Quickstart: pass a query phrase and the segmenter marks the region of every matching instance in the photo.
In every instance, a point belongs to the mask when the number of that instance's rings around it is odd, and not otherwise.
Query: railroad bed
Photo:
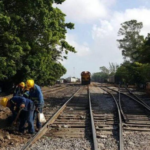
[[[54,122],[54,123],[48,125],[48,130],[45,135],[46,137],[42,139],[37,143],[32,145],[31,149],[36,149],[38,146],[38,149],[42,149],[43,144],[47,146],[51,143],[53,145],[47,148],[51,149],[63,149],[91,149],[95,148],[95,149],[104,147],[101,142],[107,137],[108,139],[108,143],[113,140],[114,140],[114,144],[113,148],[117,149],[118,145],[118,143],[115,138],[118,137],[119,135],[118,129],[116,132],[117,136],[115,137],[114,138],[113,133],[117,128],[113,125],[114,123],[112,117],[113,115],[110,110],[111,116],[108,113],[107,122],[111,120],[111,123],[108,123],[107,126],[112,126],[110,127],[111,128],[105,126],[105,128],[101,133],[101,129],[95,129],[96,126],[99,127],[101,126],[101,119],[97,119],[103,114],[99,114],[101,113],[95,110],[95,109],[98,103],[92,103],[92,110],[95,112],[92,114],[90,114],[89,103],[90,103],[90,99],[92,99],[92,92],[95,96],[95,91],[100,88],[94,89],[93,85],[92,87],[91,85],[89,89],[86,89],[89,87],[83,86],[85,87],[81,87],[81,89],[72,99],[71,101],[66,104],[67,106],[59,116]],[[92,130],[91,125],[92,121],[91,120],[91,115],[93,115],[94,119],[94,127]],[[108,128],[109,128],[110,132],[108,131],[106,137],[106,133],[104,130],[108,130]],[[96,93],[98,94],[102,94],[100,90]],[[62,141],[60,142],[64,144],[57,143],[55,142]],[[91,97],[87,94],[91,93]],[[116,126],[118,126],[118,122],[116,122]],[[94,140],[94,134],[95,134],[96,135]],[[75,143],[77,142],[81,143],[79,144]],[[111,119],[109,120],[109,116]],[[94,133],[94,129],[96,132]]]
[[[61,86],[51,87],[46,87],[42,88],[43,93],[45,101],[44,111],[43,109],[43,111],[47,119],[52,116],[55,111],[73,94],[79,87],[78,85],[59,85]],[[1,117],[0,126],[1,130],[0,131],[0,149],[4,149],[5,150],[7,146],[8,148],[6,149],[13,149],[13,145],[15,147],[22,144],[26,143],[28,140],[28,139],[32,137],[30,134],[21,135],[21,134],[17,132],[17,128],[13,126],[10,127],[8,121],[5,119],[11,114],[9,109],[8,108],[0,107],[0,119]],[[7,96],[9,97],[13,96],[11,95]]]
[[[119,134],[120,124],[118,116],[118,112],[115,101],[113,99],[107,92],[102,89],[100,84],[91,84],[88,90],[88,86],[75,85],[77,86],[72,85],[64,87],[56,87],[56,93],[55,90],[44,91],[46,103],[44,110],[47,120],[50,118],[50,123],[45,125],[46,129],[41,130],[40,136],[45,135],[38,140],[34,137],[36,139],[35,142],[29,149],[36,150],[44,150],[42,149],[51,150],[56,150],[54,149],[62,150],[66,149],[73,150],[89,150],[93,149],[108,150],[115,150],[120,149],[120,140]],[[148,149],[150,136],[148,129],[149,129],[149,117],[148,115],[149,111],[142,108],[127,98],[123,98],[122,106],[123,106],[126,118],[122,118],[123,135],[123,139],[124,149],[127,150],[136,149],[134,150]],[[20,145],[12,146],[10,145],[7,150],[20,150],[26,149],[23,143],[27,143],[27,139],[24,139],[22,143],[20,141]],[[65,106],[65,108],[60,111],[60,115],[53,115],[68,99],[74,92],[81,88],[71,99]],[[91,124],[91,119],[89,107],[90,97],[92,106],[92,113],[93,117],[95,134],[96,136],[94,141],[93,130]],[[27,135],[25,135],[29,142],[31,141],[32,137]],[[118,94],[113,91],[112,93],[117,100]],[[132,122],[136,120],[136,126],[131,126],[134,122]],[[117,90],[119,90],[115,87],[108,87]],[[125,90],[122,90],[122,92],[129,93]],[[94,147],[95,142],[98,147]],[[130,122],[125,120],[127,117]],[[3,146],[1,150],[5,150]],[[24,137],[21,135],[20,139]],[[139,121],[142,120],[143,124]],[[47,132],[44,134],[45,130]]]
[[[120,89],[114,87],[110,87],[107,90],[111,91],[115,96],[119,98],[120,96],[120,105],[122,116],[122,118],[124,122],[122,125],[123,127],[123,139],[124,149],[134,149],[139,150],[144,149],[148,149],[149,145],[149,141],[150,137],[149,133],[150,129],[150,107],[149,103],[144,103],[146,102],[142,99],[141,98],[146,96],[144,92],[142,97],[140,92],[137,91],[133,93],[127,89],[120,88]],[[120,93],[118,93],[114,91],[118,91]],[[134,95],[134,94],[135,93],[138,95]]]
[[[50,137],[51,140],[48,140],[48,138],[44,138],[40,140],[41,142],[37,147],[37,143],[33,144],[32,148],[31,149],[37,148],[38,147],[38,149],[42,149],[41,145],[42,141],[48,143],[50,143],[54,146],[50,148],[53,149],[59,149],[63,148],[68,149],[76,149],[74,148],[83,149],[91,149],[92,142],[91,135],[91,129],[89,111],[89,104],[88,99],[87,86],[82,86],[80,90],[71,98],[67,102],[67,104],[63,105],[64,109],[63,111],[59,110],[60,114],[56,119],[54,114],[54,118],[56,120],[51,122],[53,123],[48,123],[48,128],[45,135],[46,137]],[[60,142],[56,143],[56,141],[61,141],[61,145]],[[57,144],[52,144],[55,143]]]

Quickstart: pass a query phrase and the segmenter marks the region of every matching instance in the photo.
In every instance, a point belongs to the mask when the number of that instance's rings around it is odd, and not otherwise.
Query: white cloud
[[[63,4],[59,5],[53,5],[59,8],[66,14],[69,19],[69,20],[84,23],[90,23],[92,21],[97,20],[97,19],[106,17],[108,13],[108,7],[115,3],[116,0],[110,0],[108,4],[108,0],[76,0],[66,0]]]
[[[66,39],[68,42],[70,44],[75,47],[75,48],[77,52],[77,54],[76,55],[80,57],[82,57],[90,55],[90,53],[91,53],[87,43],[85,42],[82,44],[78,44],[78,42],[75,36],[68,34],[67,33],[67,38]]]
[[[141,34],[147,35],[147,34],[150,30],[150,20],[148,19],[150,15],[150,9],[142,8],[137,8],[133,9],[128,9],[123,13],[119,12],[115,12],[111,20],[109,21],[112,25],[115,24],[115,28],[117,29],[120,28],[120,24],[124,22],[124,21],[128,21],[132,19],[134,19],[138,21],[138,22],[142,22],[143,23],[143,27],[141,31],[142,31]]]
[[[109,3],[108,0],[101,0],[101,4],[102,2],[105,6],[109,7],[115,4],[117,0],[109,0]]]
[[[99,23],[100,24],[97,24],[93,25],[92,34],[92,36],[94,40],[94,47],[95,51],[92,56],[94,60],[96,60],[96,56],[98,56],[102,59],[100,61],[105,65],[109,63],[110,62],[117,63],[121,63],[123,59],[122,58],[121,52],[118,48],[118,44],[116,40],[120,38],[117,35],[118,31],[121,26],[120,24],[126,21],[128,21],[132,19],[136,19],[139,22],[143,22],[143,27],[141,31],[141,34],[146,36],[149,31],[150,33],[150,20],[148,19],[150,15],[150,9],[138,8],[140,9],[128,9],[124,12],[114,12],[111,17],[110,19],[101,19]],[[96,54],[96,55],[94,54],[95,52]]]
[[[91,73],[99,71],[99,66],[104,66],[109,67],[109,62],[117,64],[119,64],[123,62],[123,57],[121,53],[121,50],[118,49],[118,44],[116,40],[120,38],[116,35],[118,35],[118,31],[121,26],[121,23],[134,19],[135,19],[139,22],[143,22],[143,27],[141,31],[141,34],[145,36],[150,32],[150,19],[148,19],[150,15],[150,9],[142,8],[136,8],[132,9],[127,9],[123,12],[119,12],[115,11],[112,13],[111,11],[111,15],[108,19],[108,16],[104,18],[99,18],[99,23],[92,22],[90,23],[93,23],[93,27],[91,32],[92,36],[87,39],[91,38],[91,43],[86,44],[82,42],[82,44],[79,44],[79,41],[86,41],[86,37],[82,38],[83,37],[75,37],[71,35],[67,35],[67,40],[71,45],[75,46],[78,52],[77,54],[71,54],[66,62],[65,66],[66,66],[68,70],[68,74],[72,74],[72,67],[75,67],[77,72],[75,73],[79,76],[81,71],[85,70],[89,70]],[[78,35],[78,33],[75,34]]]
[[[147,18],[150,16],[150,9],[140,8],[142,9],[138,8],[140,9],[128,9],[124,12],[114,12],[114,14],[112,14],[111,19],[101,19],[99,25],[93,25],[93,38],[106,36],[107,35],[116,34],[117,36],[117,33],[120,27],[121,27],[121,23],[134,19],[138,21],[139,22],[143,22],[143,27],[141,31],[141,34],[147,35],[147,34],[150,30],[150,19]]]

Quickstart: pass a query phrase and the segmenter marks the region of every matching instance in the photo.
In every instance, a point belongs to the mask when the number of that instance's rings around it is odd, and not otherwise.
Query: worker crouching
[[[19,117],[19,132],[24,133],[25,125],[26,121],[28,124],[28,131],[30,134],[34,134],[35,132],[33,118],[34,108],[34,104],[32,100],[31,102],[31,100],[21,96],[15,96],[10,99],[6,98],[4,98],[0,101],[0,105],[2,105],[2,106],[10,108],[10,111],[11,109],[13,116],[13,120],[15,124],[16,118],[18,118],[18,115],[17,113],[21,113],[19,115],[20,116],[22,117]]]

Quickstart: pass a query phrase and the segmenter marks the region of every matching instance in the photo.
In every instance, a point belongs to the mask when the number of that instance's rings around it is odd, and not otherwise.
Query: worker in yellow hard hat
[[[23,94],[23,97],[29,98],[29,88],[25,87]]]
[[[30,79],[26,81],[26,87],[29,89],[34,88],[34,84],[35,84],[33,79]]]
[[[24,82],[20,82],[16,87],[14,91],[14,92],[13,96],[23,96],[24,91],[25,87],[25,83]]]
[[[42,92],[40,87],[36,84],[35,84],[33,79],[30,79],[26,81],[26,87],[29,88],[29,98],[34,102],[35,106],[34,117],[33,119],[37,118],[36,123],[37,131],[42,127],[41,123],[38,118],[39,117],[36,117],[38,113],[38,112],[42,113],[44,105],[44,100]]]
[[[19,124],[19,132],[22,132],[23,133],[25,128],[24,128],[26,121],[28,124],[28,132],[31,134],[35,133],[34,124],[33,118],[34,108],[35,107],[33,101],[27,98],[20,96],[15,96],[10,99],[6,98],[6,97],[1,100],[0,101],[0,105],[2,105],[2,106],[10,108],[10,109],[12,112],[12,121],[16,121],[16,118],[18,118],[18,112],[20,117],[21,114],[21,117],[19,119],[20,123]],[[19,112],[17,111],[18,109],[19,111]]]
[[[5,97],[4,98],[3,97],[1,101],[0,99],[0,105],[5,106],[3,107],[7,107],[7,103],[9,99]]]

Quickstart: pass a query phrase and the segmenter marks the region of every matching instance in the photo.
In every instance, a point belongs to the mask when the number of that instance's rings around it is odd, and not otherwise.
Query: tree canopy
[[[149,75],[150,69],[150,34],[146,35],[148,36],[144,38],[144,36],[142,35],[140,35],[140,30],[142,29],[143,25],[143,23],[142,22],[138,22],[135,20],[129,20],[131,21],[127,21],[121,24],[121,27],[118,32],[122,39],[117,40],[119,43],[119,47],[122,51],[122,55],[124,56],[125,60],[123,64],[121,64],[116,73],[116,76],[120,78],[123,81],[127,83],[134,84],[134,83],[138,85],[142,83],[144,83],[150,80],[150,73]],[[127,62],[126,58],[129,58]]]
[[[141,63],[149,63],[150,65],[150,35],[149,33],[145,39],[144,39],[142,44],[140,48],[138,54],[139,52],[139,56],[136,60]]]
[[[39,84],[48,84],[54,82],[64,74],[66,73],[66,69],[58,61],[66,58],[68,51],[72,52],[76,52],[74,47],[67,43],[66,38],[67,29],[74,29],[74,23],[65,23],[65,15],[60,9],[52,7],[53,3],[60,4],[66,0],[19,0],[0,0],[0,62],[1,66],[0,73],[0,81],[11,81],[15,83],[25,80],[28,78],[32,78]],[[66,54],[63,56],[64,52]]]
[[[101,83],[106,82],[107,82],[108,74],[104,72],[96,72],[98,73],[93,73],[92,76],[92,81],[101,82]]]
[[[121,24],[121,27],[118,32],[118,35],[122,37],[122,39],[118,39],[117,41],[119,42],[119,49],[123,50],[122,51],[122,56],[123,54],[125,60],[127,58],[131,61],[135,61],[135,58],[136,60],[138,56],[139,58],[138,52],[137,52],[141,45],[142,45],[143,39],[144,37],[141,35],[140,34],[141,28],[143,27],[143,23],[141,22],[137,22],[137,20],[129,20],[131,21],[127,21]]]
[[[119,66],[114,64],[115,63],[109,63],[109,68],[108,68],[104,66],[99,67],[100,71],[101,72],[93,73],[92,76],[92,80],[94,81],[103,82],[107,82],[108,77],[114,75],[115,74],[117,69]]]
[[[138,87],[140,84],[144,84],[149,81],[150,81],[150,34],[149,32],[145,38],[143,35],[140,35],[140,32],[143,26],[143,23],[136,20],[131,20],[121,23],[121,27],[118,32],[118,36],[121,38],[117,40],[119,44],[119,48],[122,52],[122,55],[124,59],[124,61],[120,66],[116,65],[113,63],[109,63],[109,69],[104,66],[100,67],[101,72],[95,73],[92,75],[92,79],[94,79],[94,81],[99,81],[101,82],[104,78],[106,82],[109,76],[110,77],[114,76],[117,84],[122,83],[136,84]]]

